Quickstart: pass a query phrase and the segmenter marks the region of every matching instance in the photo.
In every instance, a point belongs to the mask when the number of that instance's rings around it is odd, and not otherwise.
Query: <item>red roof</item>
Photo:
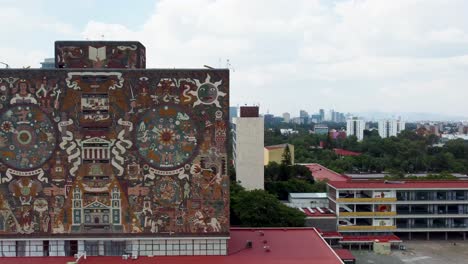
[[[323,264],[337,264],[342,263],[338,256],[324,240],[314,228],[264,228],[260,229],[246,228],[232,228],[230,233],[231,237],[229,241],[229,256],[168,256],[140,257],[136,260],[122,260],[121,256],[111,257],[89,257],[85,260],[81,260],[78,264],[126,264],[130,263],[137,264],[173,264],[192,263],[215,264],[259,264],[257,263],[281,264],[285,263],[292,264],[304,264],[308,263]],[[37,264],[62,264],[73,260],[72,258],[56,257],[23,257],[13,258],[1,258],[1,264],[28,264],[32,263]],[[252,248],[246,248],[246,241],[252,241]],[[265,246],[269,247],[269,251],[265,250]]]
[[[306,208],[301,208],[304,213],[309,217],[334,217],[337,215],[328,208],[320,207],[319,206],[320,210],[315,207],[312,208],[310,207]],[[321,210],[322,212],[319,211]]]
[[[334,150],[335,154],[342,156],[358,156],[362,154],[362,153],[350,151],[348,150],[336,148],[332,149]]]
[[[309,164],[301,164],[307,167],[311,171],[312,175],[315,180],[319,180],[338,181],[347,181],[348,177],[331,170],[319,164],[313,163]]]
[[[432,181],[415,180],[395,181],[387,181],[381,180],[377,181],[373,180],[356,180],[354,181],[351,180],[347,181],[334,181],[327,183],[332,187],[340,189],[468,189],[468,181],[456,180],[452,180],[446,181],[442,180]]]
[[[355,258],[349,250],[345,249],[334,249],[338,256],[343,260],[355,260]]]
[[[327,232],[328,231],[320,231],[321,236],[324,238],[337,238],[342,239],[343,237],[339,232],[335,232],[331,231]]]
[[[352,243],[357,243],[361,242],[365,243],[374,242],[402,242],[402,241],[398,236],[394,235],[375,235],[353,236],[349,236],[345,235],[341,240],[342,243],[347,243],[345,242]]]

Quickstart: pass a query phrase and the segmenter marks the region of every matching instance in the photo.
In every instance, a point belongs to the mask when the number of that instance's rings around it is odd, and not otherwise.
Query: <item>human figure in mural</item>
[[[24,79],[19,81],[18,86],[19,92],[17,92],[17,88],[13,90],[13,93],[15,93],[14,97],[10,100],[10,104],[27,103],[37,104],[37,101],[31,94],[28,90],[29,83],[25,80]]]

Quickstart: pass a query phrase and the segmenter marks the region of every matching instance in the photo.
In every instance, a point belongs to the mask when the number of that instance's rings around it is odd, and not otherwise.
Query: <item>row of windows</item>
[[[87,255],[92,256],[104,255],[107,256],[117,256],[125,254],[136,254],[144,256],[153,255],[157,255],[161,256],[168,255],[225,255],[227,251],[227,241],[222,239],[220,240],[147,240],[125,241],[82,241],[80,244],[77,240],[71,241],[0,241],[0,255],[9,257],[20,256],[72,256],[80,252],[85,251]]]

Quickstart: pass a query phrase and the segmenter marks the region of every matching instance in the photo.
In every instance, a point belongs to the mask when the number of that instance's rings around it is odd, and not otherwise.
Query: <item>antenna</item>
[[[235,71],[235,70],[231,63],[230,64],[230,59],[227,59],[226,62],[226,68],[227,68],[233,71],[234,73]]]

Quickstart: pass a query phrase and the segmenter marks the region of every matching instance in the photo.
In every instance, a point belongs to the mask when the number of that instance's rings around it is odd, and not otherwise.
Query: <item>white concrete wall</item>
[[[393,136],[397,136],[401,131],[405,129],[405,122],[400,120],[380,120],[378,123],[378,127],[379,135],[383,138],[385,138]]]
[[[365,122],[364,120],[354,119],[348,119],[347,122],[347,132],[346,130],[347,136],[353,136],[353,135],[357,137],[358,141],[362,141],[364,136]]]
[[[328,208],[329,206],[328,198],[309,198],[311,199],[303,198],[293,198],[289,200],[289,201],[292,206],[297,208],[316,207],[323,207]]]
[[[235,147],[236,153],[235,158],[236,178],[244,188],[248,190],[259,189],[264,189],[264,121],[263,117],[254,118],[252,117],[247,117],[245,118],[235,118],[234,121],[236,129],[235,134]]]

